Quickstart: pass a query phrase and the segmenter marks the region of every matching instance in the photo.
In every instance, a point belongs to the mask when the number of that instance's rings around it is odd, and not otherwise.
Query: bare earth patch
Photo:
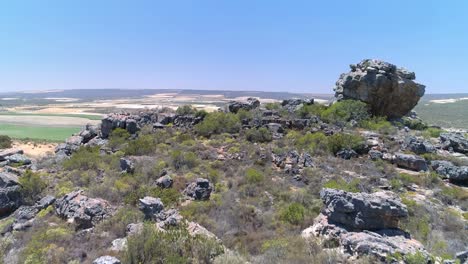
[[[30,158],[37,159],[51,154],[53,155],[54,154],[54,150],[57,145],[57,143],[43,143],[29,142],[19,141],[15,140],[14,142],[13,140],[13,148],[23,149],[25,155]]]

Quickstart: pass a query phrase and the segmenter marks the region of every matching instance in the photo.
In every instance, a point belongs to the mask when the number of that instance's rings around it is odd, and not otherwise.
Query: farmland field
[[[49,141],[63,141],[74,133],[79,132],[82,126],[68,127],[52,127],[46,126],[30,125],[10,124],[0,123],[0,135],[7,135],[13,138],[22,139],[29,139]]]

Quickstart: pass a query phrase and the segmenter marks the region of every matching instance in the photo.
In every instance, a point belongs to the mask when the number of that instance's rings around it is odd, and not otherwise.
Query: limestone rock
[[[339,100],[344,99],[353,99],[362,101],[368,104],[373,114],[393,118],[398,118],[406,115],[416,106],[419,100],[425,94],[425,86],[415,82],[415,73],[380,60],[365,59],[356,65],[350,65],[351,70],[350,72],[342,74],[338,80],[334,89],[335,93],[335,97]]]
[[[363,193],[352,193],[339,190],[325,188],[321,191],[320,195],[325,205],[324,214],[328,216],[330,223],[338,223],[350,229],[365,230],[372,230],[392,228],[398,228],[399,220],[407,216],[408,212],[405,205],[398,199],[387,192],[379,192],[371,194]]]
[[[421,157],[415,155],[399,153],[396,153],[395,156],[394,161],[397,166],[407,169],[408,169],[416,171],[427,171],[428,169],[427,163],[426,160]]]
[[[84,229],[92,227],[99,222],[112,215],[112,208],[108,202],[99,198],[90,198],[82,194],[82,190],[72,192],[57,200],[55,204],[55,210],[57,215],[72,223],[75,223],[78,229]]]
[[[118,259],[112,256],[103,256],[96,259],[91,263],[94,264],[121,264],[121,261]]]

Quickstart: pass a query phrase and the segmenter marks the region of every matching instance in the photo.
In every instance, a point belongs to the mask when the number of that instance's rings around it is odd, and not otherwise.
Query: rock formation
[[[209,180],[201,178],[197,178],[195,182],[190,183],[186,188],[183,193],[187,196],[193,199],[198,200],[208,200],[210,197],[213,187]]]
[[[362,101],[368,103],[373,114],[393,118],[399,118],[404,116],[410,112],[417,104],[419,100],[425,93],[425,86],[415,82],[415,73],[380,60],[365,59],[356,65],[350,65],[351,71],[347,73],[342,74],[336,83],[335,92],[335,96],[338,100],[345,99],[353,99]]]
[[[410,238],[409,234],[399,229],[399,220],[408,216],[407,208],[391,192],[379,192],[371,194],[363,193],[351,193],[339,190],[329,189],[323,189],[320,194],[324,203],[324,207],[320,215],[316,218],[313,226],[304,230],[301,235],[306,238],[312,236],[316,236],[321,238],[330,245],[337,244],[342,247],[343,251],[351,255],[371,255],[383,261],[391,254],[397,253],[402,255],[413,254],[419,252],[428,257],[428,255],[421,243]]]
[[[22,204],[21,187],[19,183],[19,180],[17,176],[13,174],[4,172],[0,172],[0,217],[4,216],[18,208]]]
[[[103,199],[97,198],[90,198],[82,194],[82,190],[72,192],[57,200],[55,204],[55,208],[57,215],[63,218],[72,223],[76,223],[77,229],[83,229],[92,227],[99,222],[108,217],[112,215],[112,209],[109,203]]]

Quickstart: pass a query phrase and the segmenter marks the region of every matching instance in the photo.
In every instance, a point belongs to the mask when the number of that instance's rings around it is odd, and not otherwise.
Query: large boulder
[[[430,153],[435,152],[435,148],[430,142],[423,139],[412,136],[410,136],[405,139],[405,145],[406,149],[410,150],[415,153],[418,154]]]
[[[19,207],[22,203],[21,187],[19,183],[19,180],[17,176],[13,174],[5,172],[0,172],[0,217],[4,216],[10,213]]]
[[[321,192],[321,197],[325,205],[324,209],[314,221],[314,225],[302,231],[302,237],[307,238],[314,236],[319,237],[327,247],[341,247],[341,251],[352,256],[370,255],[385,263],[393,256],[398,255],[404,256],[420,253],[429,260],[429,255],[420,242],[411,238],[407,232],[398,229],[398,224],[400,220],[408,216],[406,206],[402,204],[398,197],[390,192],[379,192],[370,194],[364,193],[351,193],[343,191],[331,189],[323,189]]]
[[[449,161],[440,160],[436,160],[431,162],[431,166],[433,170],[434,170],[440,175],[444,178],[448,179],[450,182],[457,183],[468,184],[468,166],[457,166],[453,164],[453,163]]]
[[[314,99],[305,99],[291,98],[293,99],[289,99],[283,100],[281,104],[283,108],[284,108],[290,112],[293,112],[299,109],[303,106],[306,105],[310,105],[314,104]]]
[[[112,215],[113,210],[110,204],[105,200],[98,198],[90,198],[82,194],[82,190],[72,192],[57,200],[55,204],[55,210],[57,215],[76,225],[77,229],[91,228],[99,222]]]
[[[145,197],[139,200],[139,208],[144,214],[146,219],[153,219],[155,216],[163,211],[164,207],[163,203],[162,203],[161,199],[148,196]]]
[[[334,223],[342,225],[352,230],[375,230],[393,228],[398,228],[399,220],[407,216],[408,212],[406,206],[397,198],[388,192],[379,192],[371,194],[363,193],[352,193],[339,190],[325,188],[321,191],[320,195],[325,205],[323,213],[328,216],[329,223]]]
[[[208,200],[210,197],[213,187],[209,180],[201,178],[199,178],[194,182],[190,183],[186,188],[183,193],[187,196],[193,199],[198,200]]]
[[[8,149],[5,149],[0,151],[0,162],[6,161],[8,157],[9,157],[16,154],[22,154],[24,153],[23,150],[19,149],[12,148]]]
[[[442,148],[448,150],[452,150],[459,153],[468,154],[468,139],[464,137],[464,135],[460,133],[442,133],[440,136],[441,141],[442,145]]]
[[[416,171],[427,171],[428,169],[427,163],[425,159],[421,157],[415,155],[399,153],[396,153],[394,159],[394,163],[398,166],[402,168],[403,168]]]
[[[390,118],[399,118],[404,116],[410,112],[417,104],[419,100],[425,93],[425,86],[415,82],[415,73],[380,60],[366,59],[355,65],[350,65],[351,71],[347,73],[343,73],[338,80],[334,89],[335,93],[335,97],[339,100],[344,99],[353,99],[362,101],[368,104],[373,114],[377,115],[386,116]]]

